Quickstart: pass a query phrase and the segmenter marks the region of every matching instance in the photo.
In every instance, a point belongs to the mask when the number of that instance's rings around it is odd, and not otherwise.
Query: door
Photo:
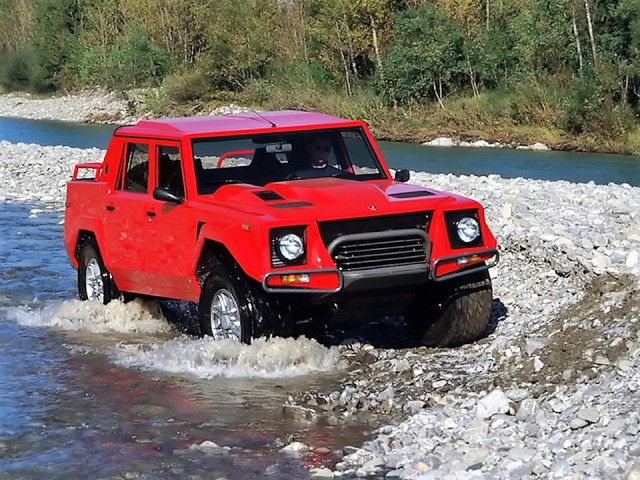
[[[105,244],[101,246],[105,264],[112,274],[117,285],[122,291],[145,293],[144,288],[147,279],[143,267],[143,253],[145,245],[145,232],[148,221],[147,204],[150,197],[149,190],[149,144],[142,142],[126,142],[115,186],[106,197],[105,211]]]
[[[181,200],[181,203],[170,201],[157,200],[150,196],[147,210],[148,220],[145,236],[145,246],[143,255],[144,269],[149,275],[150,282],[153,286],[153,295],[172,298],[197,301],[199,296],[199,287],[195,281],[194,275],[197,222],[190,208],[185,189],[182,159],[179,144],[167,142],[154,144],[152,159],[152,188],[164,188]]]

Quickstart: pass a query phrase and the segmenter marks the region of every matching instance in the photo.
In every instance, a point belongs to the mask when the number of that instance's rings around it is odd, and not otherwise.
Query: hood
[[[356,218],[365,216],[404,213],[410,211],[429,210],[444,202],[454,200],[453,196],[437,191],[418,186],[394,182],[389,180],[379,180],[362,182],[336,178],[321,178],[270,183],[263,187],[246,184],[235,184],[222,186],[212,194],[198,199],[208,203],[233,205],[234,209],[257,215],[267,215],[280,218],[312,217],[320,221],[341,218]]]

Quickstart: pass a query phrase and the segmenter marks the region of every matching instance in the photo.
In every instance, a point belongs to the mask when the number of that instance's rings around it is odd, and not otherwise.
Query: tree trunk
[[[442,99],[442,89],[441,78],[440,81],[440,89],[439,91],[434,80],[433,85],[434,93],[438,102],[440,106],[444,111],[445,108]]]
[[[572,6],[572,12],[571,10],[572,18],[572,23],[573,31],[575,39],[576,46],[579,62],[579,74],[582,75],[583,69],[583,59],[580,40],[576,22],[576,17],[575,6]]]
[[[340,45],[339,50],[345,74],[345,80],[347,91],[348,96],[352,96],[351,80],[350,79],[349,63],[347,57],[345,53],[344,48],[342,48],[343,43],[341,37],[339,28],[337,24],[335,26],[336,35],[338,40],[338,44]]]
[[[469,70],[469,75],[470,83],[472,87],[472,91],[475,99],[479,97],[479,90],[477,86],[477,82],[475,73],[473,70],[468,53],[466,53],[466,58]]]
[[[486,0],[486,30],[488,31],[490,28],[490,0]]]
[[[376,25],[373,17],[370,17],[370,24],[372,32],[372,40],[374,48],[374,52],[376,59],[377,66],[381,82],[384,84],[385,78],[383,66],[378,42]]]
[[[585,7],[588,26],[589,35],[591,46],[593,58],[594,67],[595,67],[597,59],[595,41],[594,37],[593,26],[591,16],[589,5],[589,0],[584,0]]]

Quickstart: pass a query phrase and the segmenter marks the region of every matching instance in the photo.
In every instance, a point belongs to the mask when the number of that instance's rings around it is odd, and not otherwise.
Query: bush
[[[49,91],[53,89],[53,85],[51,80],[46,74],[45,70],[42,66],[39,57],[35,51],[28,49],[21,49],[23,50],[10,51],[0,58],[0,85],[9,91],[16,90],[28,91],[38,93]]]
[[[169,69],[168,55],[159,47],[152,44],[143,28],[134,25],[129,30],[119,41],[116,49],[109,53],[107,61],[114,87],[134,87],[158,85]]]
[[[597,79],[593,77],[575,79],[571,94],[567,99],[564,114],[559,123],[559,127],[571,134],[578,135],[584,134],[611,140],[620,140],[626,138],[634,123],[633,115],[628,108],[617,104],[613,100],[611,90]]]
[[[194,71],[178,73],[166,77],[163,86],[165,92],[169,98],[176,102],[187,102],[199,99],[206,96],[210,90],[210,86],[205,75],[199,70]]]
[[[556,128],[559,121],[563,114],[563,103],[570,80],[562,79],[544,75],[526,74],[522,73],[519,78],[513,80],[509,89],[511,96],[509,108],[511,118],[516,125],[550,128]]]

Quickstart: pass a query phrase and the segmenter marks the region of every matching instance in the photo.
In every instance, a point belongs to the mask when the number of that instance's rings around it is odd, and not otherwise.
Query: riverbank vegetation
[[[261,108],[301,108],[366,119],[379,138],[418,141],[442,135],[466,140],[480,138],[509,144],[543,142],[558,149],[640,153],[638,111],[640,100],[640,0],[437,0],[287,0],[162,0],[0,0],[0,86],[6,91],[63,92],[99,86],[122,92],[144,88],[147,104],[163,115],[208,112],[218,104],[234,102]]]

